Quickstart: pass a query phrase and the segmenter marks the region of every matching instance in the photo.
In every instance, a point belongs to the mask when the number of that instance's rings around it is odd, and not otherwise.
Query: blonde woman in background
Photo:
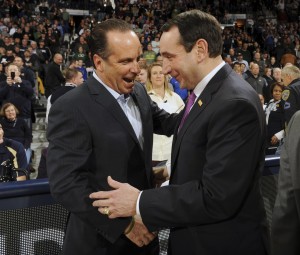
[[[148,74],[147,78],[146,87],[148,93],[152,100],[158,104],[158,107],[170,113],[180,112],[184,107],[184,103],[180,96],[174,92],[170,90],[167,77],[163,74],[162,69],[162,63],[155,62],[148,67]],[[166,161],[170,162],[171,156],[171,149],[173,136],[169,137],[162,135],[158,135],[154,134],[153,141],[153,150],[152,157],[153,167],[160,163]],[[170,169],[168,169],[168,173],[170,174]]]

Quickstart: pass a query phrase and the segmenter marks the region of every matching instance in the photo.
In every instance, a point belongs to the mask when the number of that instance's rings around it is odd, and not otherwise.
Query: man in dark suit
[[[96,254],[115,255],[127,254],[134,255],[158,255],[158,240],[155,234],[149,232],[145,226],[139,222],[135,223],[134,218],[128,217],[112,220],[106,215],[102,215],[92,205],[89,194],[95,191],[110,189],[107,183],[107,176],[111,175],[117,180],[129,183],[135,187],[144,190],[152,187],[152,180],[151,161],[153,132],[169,135],[173,133],[177,117],[159,109],[151,100],[143,86],[134,82],[136,75],[140,72],[138,62],[141,51],[139,39],[126,22],[119,20],[109,20],[96,25],[93,31],[90,43],[90,48],[95,70],[85,84],[70,91],[58,99],[52,107],[49,115],[48,134],[49,146],[47,156],[47,168],[51,192],[55,199],[70,211],[70,215],[63,247],[63,254],[82,255],[92,255]],[[106,213],[109,214],[108,207]]]
[[[61,71],[61,66],[63,62],[63,57],[60,53],[56,53],[53,58],[53,62],[49,64],[48,65],[46,69],[45,84],[45,96],[48,98],[54,91],[65,83],[65,79]]]
[[[170,186],[141,191],[127,184],[121,183],[108,176],[108,184],[116,190],[110,191],[101,191],[91,194],[90,198],[94,199],[93,204],[103,214],[108,207],[110,213],[109,218],[123,217],[137,214],[150,231],[156,231],[164,227],[170,228],[169,247],[168,254],[177,255],[187,254],[192,255],[263,255],[268,253],[267,231],[264,208],[259,186],[260,171],[264,164],[265,132],[265,117],[257,94],[249,84],[241,79],[222,59],[222,33],[220,25],[214,17],[198,10],[181,13],[164,26],[160,44],[161,55],[163,56],[163,72],[176,78],[182,86],[187,88],[192,92],[186,107],[180,115],[186,120],[176,124],[178,129],[174,135],[172,154]],[[185,117],[191,98],[196,98],[189,114]]]

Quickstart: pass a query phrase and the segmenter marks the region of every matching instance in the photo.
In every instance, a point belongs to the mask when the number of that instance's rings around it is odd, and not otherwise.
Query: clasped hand
[[[98,207],[98,211],[103,214],[106,214],[104,209],[109,208],[109,213],[108,217],[112,219],[119,217],[128,217],[136,215],[136,204],[138,196],[140,191],[134,187],[126,183],[121,183],[114,180],[109,176],[108,181],[109,186],[115,190],[107,191],[100,191],[91,193],[89,197],[94,200],[93,205],[94,207]]]
[[[99,209],[97,210],[102,214],[108,214],[107,216],[111,219],[119,217],[128,217],[136,215],[136,207],[137,199],[139,195],[140,191],[132,186],[126,183],[121,183],[114,180],[109,176],[108,179],[108,184],[115,190],[107,191],[100,191],[91,193],[89,197],[94,200],[92,204]],[[148,244],[156,237],[156,233],[149,232],[139,216],[135,216],[135,223],[132,230],[125,236],[138,246],[141,247]],[[109,213],[106,213],[108,209]]]
[[[149,232],[145,225],[140,221],[136,219],[135,222],[134,226],[131,231],[127,234],[126,233],[126,237],[138,246],[141,247],[145,245],[148,245],[157,235],[158,234]]]

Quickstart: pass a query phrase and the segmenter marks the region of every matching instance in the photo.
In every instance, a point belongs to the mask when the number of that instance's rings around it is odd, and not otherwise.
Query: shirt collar
[[[120,98],[121,100],[121,98],[124,99],[124,95],[122,95],[117,92],[104,83],[101,79],[96,73],[97,72],[93,72],[93,77],[101,83],[116,100]]]
[[[198,83],[194,90],[193,90],[196,96],[196,98],[198,98],[205,88],[209,82],[215,75],[225,64],[225,62],[223,61],[209,73]]]

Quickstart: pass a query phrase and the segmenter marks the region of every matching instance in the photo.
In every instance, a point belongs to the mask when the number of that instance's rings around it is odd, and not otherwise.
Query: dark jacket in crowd
[[[6,81],[0,83],[0,106],[4,103],[9,102],[15,105],[19,111],[20,112],[19,117],[24,118],[31,118],[31,103],[34,93],[33,89],[31,85],[28,81],[24,80],[23,79],[21,83],[16,83],[12,85],[8,85]]]

